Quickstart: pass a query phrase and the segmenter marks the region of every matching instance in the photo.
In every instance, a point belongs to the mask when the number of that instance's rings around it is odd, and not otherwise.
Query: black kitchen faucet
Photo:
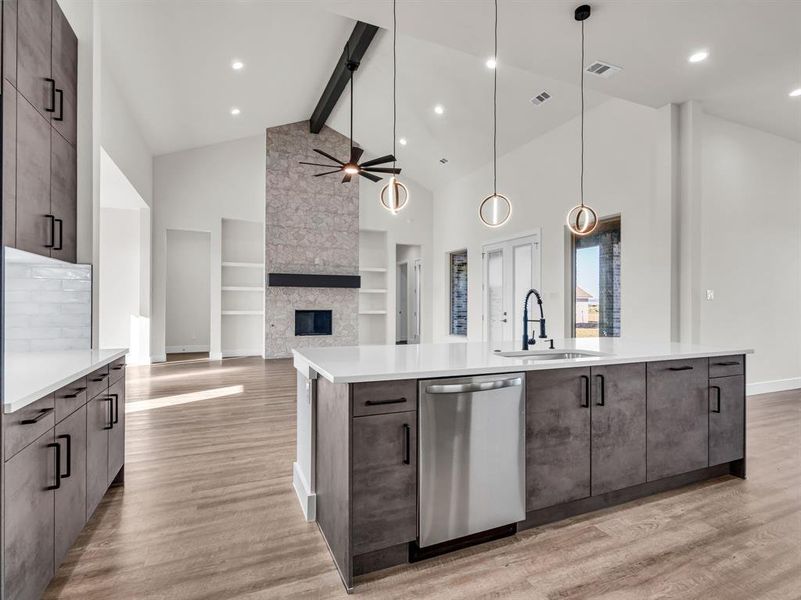
[[[540,328],[540,332],[539,339],[547,339],[546,328],[546,322],[544,316],[542,298],[538,290],[532,288],[527,293],[524,300],[523,322],[522,341],[522,350],[529,350],[529,344],[537,343],[533,336],[529,337],[528,330],[529,323],[534,322],[539,322]],[[540,319],[528,319],[528,309],[530,296],[535,295],[540,311]]]

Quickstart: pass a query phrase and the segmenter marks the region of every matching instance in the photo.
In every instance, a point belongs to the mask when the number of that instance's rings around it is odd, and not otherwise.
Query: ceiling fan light
[[[359,166],[355,164],[351,163],[348,163],[344,165],[343,170],[345,173],[350,174],[352,175],[357,174],[360,172]]]
[[[394,215],[404,208],[407,205],[410,195],[407,187],[394,176],[388,180],[390,181],[382,188],[380,195],[380,199],[382,206]]]

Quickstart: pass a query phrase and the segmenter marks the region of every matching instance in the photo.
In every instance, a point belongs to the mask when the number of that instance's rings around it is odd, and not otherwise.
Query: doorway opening
[[[210,283],[211,245],[210,232],[168,229],[166,233],[166,309],[165,346],[168,361],[181,360],[187,358],[195,360],[208,358],[210,347]]]
[[[422,251],[420,245],[413,245],[397,244],[396,249],[396,263],[395,312],[396,316],[395,331],[395,344],[420,344],[422,296]]]

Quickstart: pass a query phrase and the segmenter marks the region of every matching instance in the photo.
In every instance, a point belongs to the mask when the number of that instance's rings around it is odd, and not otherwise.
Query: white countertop
[[[127,354],[128,348],[120,349],[101,349],[48,352],[28,352],[6,353],[4,360],[4,380],[3,413],[11,413],[53,392],[102,366]]]
[[[731,347],[724,348],[665,342],[658,342],[620,338],[573,338],[554,341],[556,349],[576,349],[604,354],[599,356],[554,360],[537,360],[497,356],[494,350],[509,351],[520,350],[520,342],[509,342],[491,347],[483,342],[406,345],[390,345],[308,348],[293,351],[295,368],[302,372],[313,370],[333,383],[348,383],[372,381],[460,376],[638,362],[709,357],[753,353],[751,349]],[[546,350],[548,345],[539,340],[530,350]]]

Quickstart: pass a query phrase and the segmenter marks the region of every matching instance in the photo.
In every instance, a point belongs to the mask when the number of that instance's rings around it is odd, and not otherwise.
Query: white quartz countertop
[[[128,348],[114,349],[74,350],[50,352],[28,352],[6,353],[4,360],[4,380],[3,413],[14,412],[70,383],[102,366],[127,354]]]
[[[293,350],[295,368],[302,372],[312,370],[333,383],[349,383],[373,381],[461,376],[639,362],[709,357],[753,353],[751,349],[736,347],[713,347],[697,345],[616,338],[572,338],[553,341],[557,350],[581,350],[599,353],[595,356],[555,360],[542,360],[498,356],[495,350],[508,351],[520,350],[520,342],[509,342],[491,347],[482,342],[405,345],[389,345],[306,348]],[[530,350],[547,350],[547,344],[539,340]]]

